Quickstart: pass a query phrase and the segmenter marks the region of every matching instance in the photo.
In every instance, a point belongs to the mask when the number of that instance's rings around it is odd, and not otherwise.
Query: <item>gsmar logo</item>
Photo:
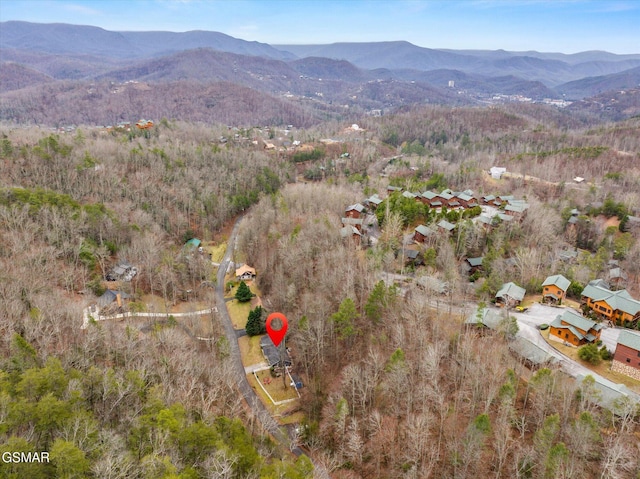
[[[49,452],[4,452],[1,457],[3,463],[49,463]]]

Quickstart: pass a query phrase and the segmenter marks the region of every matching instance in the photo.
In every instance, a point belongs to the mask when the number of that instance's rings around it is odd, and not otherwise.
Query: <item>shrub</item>
[[[602,361],[602,357],[598,348],[595,344],[588,344],[578,349],[578,354],[579,358],[593,365],[599,365]]]

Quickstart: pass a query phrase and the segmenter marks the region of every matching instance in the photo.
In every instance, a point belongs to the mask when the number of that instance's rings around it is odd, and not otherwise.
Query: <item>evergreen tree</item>
[[[250,301],[254,295],[243,280],[238,287],[235,295],[235,299],[242,303]]]
[[[248,336],[254,336],[266,333],[264,310],[261,306],[257,306],[257,307],[249,312],[248,319],[245,328]]]

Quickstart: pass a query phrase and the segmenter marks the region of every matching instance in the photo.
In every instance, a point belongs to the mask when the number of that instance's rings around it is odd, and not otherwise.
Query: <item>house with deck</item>
[[[508,308],[518,306],[523,300],[526,293],[526,290],[512,282],[510,282],[502,285],[500,289],[496,294],[495,298],[497,304],[502,304]]]
[[[360,203],[356,203],[347,207],[345,210],[345,217],[350,218],[360,218],[364,210],[364,206]]]
[[[594,343],[599,340],[602,324],[596,322],[582,316],[571,310],[566,310],[562,315],[558,315],[554,321],[550,324],[549,331],[549,339],[570,344],[577,347],[590,343]]]
[[[572,282],[563,276],[558,274],[558,275],[549,276],[542,284],[543,292],[542,290],[543,298],[543,302],[549,302],[560,305],[566,296],[566,292]]]
[[[626,290],[610,291],[608,283],[600,279],[590,282],[584,289],[581,295],[581,300],[583,304],[597,315],[602,318],[623,326],[628,326],[635,325],[640,319],[640,301],[635,300]]]

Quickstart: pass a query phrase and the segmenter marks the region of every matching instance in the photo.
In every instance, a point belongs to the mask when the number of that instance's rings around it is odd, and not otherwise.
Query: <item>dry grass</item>
[[[228,310],[234,329],[244,329],[247,321],[248,315],[251,309],[251,305],[250,302],[241,303],[234,299],[225,303]]]
[[[260,347],[260,340],[262,336],[256,336],[252,337],[244,336],[238,339],[238,342],[244,367],[262,363],[266,363]]]
[[[211,260],[216,263],[220,263],[223,259],[227,248],[227,243],[225,242],[218,244],[212,242],[203,247],[204,249],[211,254]]]
[[[287,413],[298,408],[299,406],[299,401],[294,401],[280,405],[274,405],[258,383],[258,381],[253,374],[247,374],[247,380],[268,410],[271,415],[278,418],[286,417],[286,422],[300,422],[291,419]],[[282,389],[282,377],[278,378],[273,378],[272,386],[276,381],[279,385]],[[297,399],[297,396],[293,387],[289,387],[288,389]],[[269,370],[263,372],[270,376]],[[271,390],[269,390],[269,394],[271,394]]]

